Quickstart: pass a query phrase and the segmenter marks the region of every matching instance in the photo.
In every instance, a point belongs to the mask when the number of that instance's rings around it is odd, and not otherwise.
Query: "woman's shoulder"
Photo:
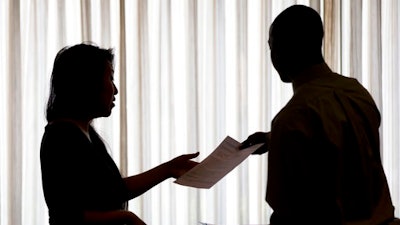
[[[42,139],[42,149],[47,147],[52,148],[56,147],[61,148],[65,147],[66,148],[76,147],[85,144],[86,140],[85,136],[80,130],[73,122],[67,121],[58,121],[54,121],[50,122],[46,125],[44,133]]]
[[[65,120],[59,120],[55,121],[52,121],[48,123],[45,127],[45,136],[49,136],[47,135],[54,136],[65,136],[63,135],[69,136],[73,136],[77,134],[79,134],[80,130],[79,129],[73,122]]]
[[[66,128],[69,129],[78,127],[71,121],[69,120],[53,120],[55,121],[51,121],[46,125],[46,129],[50,128],[55,129],[64,129]]]

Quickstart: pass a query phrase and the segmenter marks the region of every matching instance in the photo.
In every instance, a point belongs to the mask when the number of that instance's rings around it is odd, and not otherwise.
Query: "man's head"
[[[309,7],[301,5],[293,5],[285,10],[276,17],[270,28],[269,39],[269,43],[271,51],[271,59],[274,66],[278,72],[283,82],[292,82],[293,78],[303,70],[308,67],[315,64],[321,63],[324,61],[321,51],[323,35],[324,35],[322,20],[319,14],[313,9]]]

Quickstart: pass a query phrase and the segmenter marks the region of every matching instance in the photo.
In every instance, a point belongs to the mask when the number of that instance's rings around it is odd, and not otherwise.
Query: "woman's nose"
[[[118,93],[118,89],[115,84],[113,84],[114,90],[114,95],[117,95]]]

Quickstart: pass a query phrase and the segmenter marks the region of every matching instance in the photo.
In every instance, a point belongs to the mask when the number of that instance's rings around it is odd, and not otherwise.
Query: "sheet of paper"
[[[199,164],[177,179],[175,182],[182,185],[199,188],[210,188],[226,175],[248,157],[252,153],[261,146],[264,144],[258,144],[239,151],[240,142],[239,142],[228,136],[227,136],[212,153]]]

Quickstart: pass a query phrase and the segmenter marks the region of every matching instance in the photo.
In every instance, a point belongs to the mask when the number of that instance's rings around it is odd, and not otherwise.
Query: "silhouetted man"
[[[273,118],[270,133],[257,132],[242,143],[242,148],[257,143],[267,143],[263,149],[257,150],[258,155],[269,151],[268,166],[268,178],[266,200],[274,211],[271,217],[271,225],[290,224],[316,224],[320,225],[335,224],[356,225],[360,224],[379,225],[392,220],[394,216],[394,212],[386,179],[381,163],[379,137],[380,113],[368,91],[356,80],[332,72],[325,62],[321,50],[324,31],[321,19],[318,13],[310,7],[295,5],[286,9],[275,19],[270,28],[269,41],[272,62],[282,81],[292,83],[294,93],[288,104]]]

